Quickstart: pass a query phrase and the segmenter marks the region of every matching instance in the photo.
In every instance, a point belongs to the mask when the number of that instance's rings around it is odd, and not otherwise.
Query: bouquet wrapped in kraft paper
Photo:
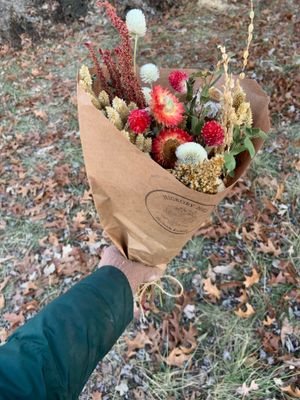
[[[186,243],[194,234],[232,188],[239,178],[243,175],[250,165],[251,159],[249,152],[244,151],[238,155],[234,176],[229,179],[227,187],[222,191],[215,194],[202,193],[188,188],[165,169],[127,140],[120,132],[91,102],[90,97],[82,87],[78,85],[78,110],[81,138],[86,170],[95,203],[103,228],[120,251],[130,259],[142,262],[151,266],[167,263],[178,254]],[[269,101],[267,96],[256,82],[250,79],[243,79],[241,83],[251,107],[253,118],[253,127],[268,132],[270,128],[268,105]],[[171,70],[165,69],[160,71],[160,78],[158,82],[161,86],[168,87],[168,76]],[[253,144],[256,152],[261,148],[264,139],[259,138],[253,138]],[[100,92],[99,81],[95,93]],[[217,84],[222,85],[221,79]]]
[[[270,127],[267,96],[256,82],[244,76],[249,54],[249,47],[252,40],[254,12],[252,0],[250,0],[248,38],[239,75],[234,76],[231,72],[230,58],[224,46],[218,46],[220,58],[215,68],[210,70],[174,69],[160,69],[153,63],[144,64],[138,70],[138,41],[145,36],[147,29],[143,11],[135,9],[128,12],[125,22],[117,16],[116,10],[108,1],[97,3],[100,8],[104,8],[109,19],[119,34],[120,40],[116,48],[109,50],[100,48],[97,53],[91,42],[85,43],[94,64],[93,69],[83,64],[78,75],[78,109],[81,139],[87,175],[103,228],[120,251],[128,258],[151,266],[165,264],[178,254],[186,243],[196,232],[247,169],[263,142]]]

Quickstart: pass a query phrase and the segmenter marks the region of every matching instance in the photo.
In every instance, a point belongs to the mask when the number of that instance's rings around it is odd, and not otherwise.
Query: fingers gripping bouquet
[[[250,21],[247,44],[243,57],[243,67],[239,76],[233,76],[230,72],[230,58],[224,46],[220,46],[220,60],[215,69],[205,71],[160,69],[151,62],[137,69],[138,42],[146,33],[145,15],[139,10],[130,10],[124,22],[118,17],[113,6],[107,2],[100,2],[97,6],[105,8],[108,17],[119,33],[120,43],[114,50],[96,50],[90,42],[85,44],[94,63],[94,68],[81,67],[78,80],[78,106],[81,137],[87,173],[95,202],[103,227],[120,250],[131,259],[151,265],[165,264],[176,256],[248,167],[252,159],[262,144],[269,127],[268,98],[256,82],[245,78],[244,70],[247,64],[252,37],[254,12],[251,1]]]

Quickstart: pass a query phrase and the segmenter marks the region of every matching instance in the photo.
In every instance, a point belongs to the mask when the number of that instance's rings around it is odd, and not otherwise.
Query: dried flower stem
[[[249,16],[250,16],[250,23],[248,27],[248,35],[246,48],[243,54],[243,71],[244,71],[247,65],[248,61],[250,44],[251,44],[253,38],[254,22],[253,24],[254,18],[254,13],[253,4],[253,0],[250,0],[250,6],[251,8]]]
[[[101,83],[102,89],[106,91],[106,92],[110,94],[110,90],[103,72],[97,57],[93,46],[90,42],[86,42],[85,45],[89,51],[91,57],[94,63],[96,72],[96,75],[98,79]]]
[[[225,46],[219,46],[222,54],[222,62],[224,70],[225,80],[222,103],[223,101],[222,120],[222,125],[224,128],[224,144],[218,149],[222,154],[227,146],[228,148],[232,142],[233,136],[233,126],[231,118],[233,111],[233,100],[232,91],[234,87],[234,81],[231,74],[230,75],[228,71],[230,59],[226,51]]]
[[[113,86],[115,90],[115,94],[123,97],[128,102],[133,101],[141,108],[145,107],[146,105],[145,99],[139,82],[134,72],[133,65],[134,64],[131,45],[131,41],[128,29],[125,22],[117,16],[115,8],[107,1],[99,2],[96,4],[100,7],[105,7],[106,13],[112,24],[117,30],[119,33],[121,38],[121,42],[119,46],[111,52],[100,50],[101,54],[105,56],[105,62],[110,71]],[[117,57],[117,63],[114,63],[113,56]]]
[[[121,79],[120,74],[114,61],[109,50],[105,50],[99,49],[99,52],[102,57],[103,61],[107,68],[109,72],[112,83],[112,87],[116,90],[115,91],[114,95],[122,97],[122,90]]]
[[[138,39],[138,35],[135,35],[134,42],[134,61],[133,59],[134,63],[134,73],[136,73],[136,61],[137,55]]]

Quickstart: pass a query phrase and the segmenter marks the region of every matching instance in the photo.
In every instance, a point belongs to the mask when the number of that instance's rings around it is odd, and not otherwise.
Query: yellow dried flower
[[[80,79],[79,84],[91,97],[95,97],[94,93],[93,93],[92,89],[84,80]]]
[[[151,153],[152,149],[152,138],[146,138],[144,144],[144,150],[142,150],[146,153]]]
[[[103,90],[99,93],[98,98],[102,107],[104,108],[110,106],[110,103],[109,96],[106,91]]]
[[[113,107],[108,106],[105,108],[109,121],[113,123],[117,129],[122,130],[123,128],[123,123],[119,114]]]
[[[240,85],[239,80],[236,81],[236,86],[234,91],[233,100],[233,106],[236,112],[238,110],[242,103],[244,103],[246,99],[246,94]]]
[[[99,101],[96,97],[92,97],[91,100],[92,104],[98,109],[101,110],[102,108],[102,107]]]
[[[92,89],[92,79],[89,70],[86,66],[83,65],[80,70],[80,78],[81,78],[79,82],[80,86],[90,95],[92,104],[98,109],[102,108],[100,103]]]
[[[231,145],[233,138],[233,130],[234,126],[233,119],[234,119],[233,96],[232,90],[234,87],[234,81],[232,75],[228,73],[229,67],[230,59],[226,51],[225,46],[218,46],[222,54],[222,64],[224,69],[225,83],[223,86],[223,92],[221,97],[222,107],[221,124],[224,129],[224,144],[218,150],[223,153],[226,147]]]
[[[80,78],[88,87],[92,87],[92,78],[90,74],[88,66],[82,65],[79,72]]]
[[[213,194],[217,193],[218,189],[220,185],[220,178],[224,164],[224,157],[221,155],[217,155],[209,160],[205,160],[201,163],[195,164],[185,164],[181,163],[176,165],[174,169],[170,171],[175,177],[185,185],[190,188],[197,191],[207,193]]]
[[[135,140],[135,144],[139,150],[140,150],[146,153],[150,153],[152,149],[152,139],[150,138],[146,138],[142,135],[137,135]]]
[[[248,35],[246,47],[243,54],[243,72],[246,67],[248,62],[249,52],[250,45],[252,41],[253,37],[254,25],[253,20],[254,22],[254,17],[253,0],[250,0],[251,9],[249,15],[250,19],[250,23],[248,27]]]
[[[137,136],[136,133],[135,133],[131,131],[130,130],[129,135],[131,143],[135,144],[136,136]]]
[[[218,102],[221,100],[222,93],[221,92],[218,88],[214,87],[210,87],[212,88],[209,88],[209,96],[211,100]]]
[[[247,102],[243,102],[239,107],[236,112],[237,118],[237,125],[242,125],[247,119],[248,113],[250,108],[251,111],[250,103]]]
[[[243,104],[245,101],[245,94],[241,92],[237,93],[236,93],[233,98],[233,106],[236,111],[238,110],[242,103]]]
[[[134,109],[138,109],[138,107],[136,103],[134,102],[130,102],[128,106],[129,111],[136,110]]]
[[[127,130],[122,130],[121,133],[128,141],[130,141],[130,137],[129,132],[125,131]]]
[[[252,126],[253,122],[253,117],[251,107],[249,107],[245,120],[245,124],[250,127]]]
[[[123,122],[126,122],[130,111],[126,104],[126,102],[118,97],[115,97],[112,102],[112,105],[115,110],[119,113]]]
[[[144,143],[145,139],[143,135],[137,135],[135,142],[136,147],[140,150],[143,151]]]

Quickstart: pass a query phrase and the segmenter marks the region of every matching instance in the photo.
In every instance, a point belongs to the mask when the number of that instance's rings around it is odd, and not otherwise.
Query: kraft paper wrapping
[[[113,242],[124,255],[130,259],[152,266],[167,263],[178,254],[186,243],[199,228],[247,169],[251,161],[248,152],[242,153],[238,159],[238,165],[234,177],[227,188],[223,192],[212,195],[198,192],[186,187],[147,155],[139,150],[125,138],[109,121],[103,114],[92,105],[89,95],[78,85],[77,92],[80,133],[87,175],[92,191],[95,204],[100,217],[101,225]],[[253,115],[254,127],[258,127],[267,133],[270,128],[268,107],[269,99],[256,82],[245,78],[241,83],[251,104]],[[168,83],[168,75],[171,70],[163,69],[158,83],[171,89]],[[253,141],[256,151],[262,146],[263,141],[258,138]]]

